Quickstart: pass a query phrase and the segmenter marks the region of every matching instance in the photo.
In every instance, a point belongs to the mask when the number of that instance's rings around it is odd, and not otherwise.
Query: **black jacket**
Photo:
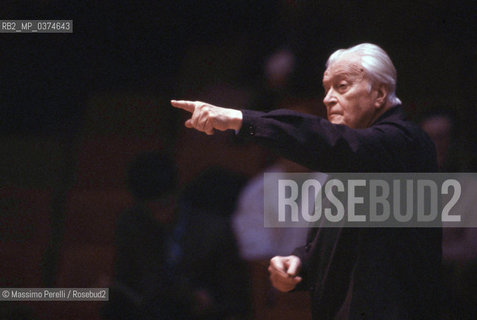
[[[296,289],[309,289],[312,297],[312,309],[313,319],[437,319],[440,294],[439,279],[441,256],[441,230],[437,228],[432,229],[390,228],[386,229],[370,228],[325,228],[310,230],[308,240],[305,246],[296,250],[294,254],[300,257],[303,265],[301,273],[304,279]],[[287,110],[278,110],[267,113],[243,110],[243,121],[239,136],[248,137],[275,149],[284,157],[317,171],[328,172],[437,172],[435,148],[430,139],[415,125],[405,120],[400,106],[395,106],[383,114],[371,127],[364,129],[352,129],[343,125],[335,125],[324,119]]]

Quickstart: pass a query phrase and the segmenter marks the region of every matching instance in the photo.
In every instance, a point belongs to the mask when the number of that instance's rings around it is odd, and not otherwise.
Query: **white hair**
[[[392,105],[401,104],[401,100],[396,95],[397,72],[391,60],[387,54],[383,49],[376,45],[368,43],[363,43],[347,49],[340,49],[334,52],[329,58],[326,64],[327,69],[329,67],[341,57],[346,54],[358,55],[361,59],[361,64],[365,71],[372,85],[379,84],[387,85],[388,93],[387,99]]]

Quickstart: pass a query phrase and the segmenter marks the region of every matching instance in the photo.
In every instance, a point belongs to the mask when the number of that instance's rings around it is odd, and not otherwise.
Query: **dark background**
[[[75,25],[73,34],[0,34],[0,176],[2,257],[1,286],[34,286],[90,287],[102,285],[110,272],[114,223],[117,213],[132,202],[123,180],[126,164],[139,152],[160,149],[172,155],[179,166],[181,183],[185,184],[208,166],[220,165],[249,177],[260,171],[271,160],[267,151],[253,145],[244,145],[225,135],[209,138],[183,129],[184,114],[169,107],[169,99],[199,99],[221,104],[267,110],[276,106],[254,105],[264,86],[263,68],[266,57],[279,48],[286,47],[294,52],[298,63],[286,93],[294,99],[314,103],[318,114],[323,114],[321,78],[327,57],[335,50],[363,42],[377,43],[388,52],[398,71],[397,93],[410,117],[418,121],[420,114],[433,109],[448,109],[455,115],[456,127],[453,155],[461,171],[475,171],[477,155],[476,122],[477,69],[476,4],[473,0],[457,1],[428,0],[412,1],[307,1],[303,0],[259,1],[180,0],[170,1],[6,1],[0,5],[0,19],[72,19]]]
[[[399,75],[398,93],[406,104],[416,104],[416,109],[434,105],[444,105],[459,111],[473,113],[476,49],[475,23],[477,9],[474,1],[324,1],[186,1],[83,1],[79,3],[49,0],[24,2],[7,0],[2,3],[2,18],[29,19],[53,18],[74,20],[74,34],[1,34],[1,79],[2,131],[6,133],[45,134],[65,134],[77,130],[91,96],[100,92],[115,90],[144,90],[169,98],[182,94],[181,89],[194,80],[183,77],[194,72],[185,69],[185,60],[196,48],[212,47],[211,58],[206,66],[191,66],[197,69],[202,67],[201,82],[223,81],[253,87],[260,79],[264,58],[275,49],[286,44],[297,54],[299,67],[296,86],[318,95],[322,93],[321,76],[326,58],[336,49],[363,42],[377,43],[389,53],[395,64]],[[222,49],[222,57],[216,58],[217,47]],[[216,70],[225,64],[227,71]]]

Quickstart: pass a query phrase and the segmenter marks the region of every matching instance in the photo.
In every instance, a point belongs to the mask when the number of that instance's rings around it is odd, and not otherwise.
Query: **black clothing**
[[[312,319],[438,319],[438,313],[441,253],[441,230],[437,228],[431,229],[393,228],[384,229],[374,228],[323,228],[310,230],[308,243],[293,253],[302,259],[302,281],[296,289],[309,289],[312,296]],[[404,119],[400,106],[395,106],[385,112],[371,127],[364,129],[353,129],[343,125],[335,125],[324,119],[287,110],[278,110],[267,113],[243,110],[243,121],[239,136],[251,138],[275,149],[284,157],[317,171],[328,172],[437,172],[436,154],[433,143],[418,127]]]

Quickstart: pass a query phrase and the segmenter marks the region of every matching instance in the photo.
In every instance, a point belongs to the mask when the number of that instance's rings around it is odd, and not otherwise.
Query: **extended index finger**
[[[180,100],[171,100],[171,105],[177,108],[179,108],[187,111],[193,113],[195,109],[196,103],[192,101]]]

